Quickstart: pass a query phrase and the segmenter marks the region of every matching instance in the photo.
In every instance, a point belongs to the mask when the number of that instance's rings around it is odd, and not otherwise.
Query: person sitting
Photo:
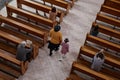
[[[32,45],[32,41],[28,40],[24,41],[23,41],[17,46],[17,50],[16,59],[17,59],[21,61],[27,61],[28,60],[29,61],[31,57],[33,48]]]
[[[103,52],[104,50],[105,49],[101,49],[98,53],[96,53],[93,59],[92,63],[91,68],[96,71],[100,71],[104,62],[105,57]]]
[[[99,32],[99,30],[98,32],[99,26],[98,27],[97,23],[93,23],[92,30],[91,28],[90,34],[94,36],[97,36]]]
[[[55,22],[56,20],[57,13],[56,8],[57,7],[52,7],[52,9],[49,13],[49,19]]]

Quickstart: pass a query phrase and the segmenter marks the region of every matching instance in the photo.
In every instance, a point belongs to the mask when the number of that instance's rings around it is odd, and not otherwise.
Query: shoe
[[[62,61],[62,59],[59,59],[59,61]]]

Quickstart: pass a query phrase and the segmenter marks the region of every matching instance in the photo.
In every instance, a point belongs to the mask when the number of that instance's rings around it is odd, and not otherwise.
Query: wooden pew
[[[24,74],[28,67],[27,62],[20,61],[15,58],[8,55],[4,53],[1,53],[0,51],[0,58],[5,59],[3,60],[9,61],[9,62],[14,64],[20,67],[20,73],[14,69],[11,69],[13,68],[6,66],[4,63],[3,65],[1,61],[0,65],[1,67],[0,66],[0,70],[6,72],[7,73],[8,72],[10,74],[14,74],[14,76],[19,77],[21,72],[21,74]]]
[[[68,14],[69,13],[70,5],[68,3],[61,0],[43,0],[44,4],[46,3],[44,2],[47,2],[51,4],[51,5],[55,5],[63,8],[67,10],[63,13]]]
[[[79,76],[74,72],[73,72],[71,73],[70,73],[69,77],[66,78],[66,80],[86,80],[84,79]]]
[[[0,49],[1,49],[10,53],[15,57],[16,55],[17,50],[16,47],[9,45],[9,44],[2,41],[0,41]]]
[[[112,15],[117,16],[115,17],[120,17],[120,10],[114,8],[104,5],[102,5],[100,11],[100,12],[104,12],[109,14]]]
[[[114,26],[120,27],[120,20],[106,16],[102,14],[97,14],[96,21],[100,21],[110,24]]]
[[[32,20],[38,23],[40,23],[49,27],[53,28],[57,23],[52,21],[53,20],[47,19],[45,18],[35,14],[28,12],[18,8],[8,5],[6,5],[6,6],[8,17],[12,17],[10,16],[14,17],[12,15],[13,13],[19,15],[28,19],[28,20]]]
[[[64,1],[65,1],[69,3],[72,8],[74,5],[75,0],[67,0],[69,1],[65,0],[61,0]]]
[[[32,27],[25,24],[19,22],[10,18],[5,18],[7,17],[0,16],[0,22],[3,23],[7,24],[20,30],[26,31],[26,32],[36,36],[38,36],[39,39],[43,39],[42,40],[43,45],[42,43],[43,46],[47,41],[47,35],[49,35],[45,32],[41,31],[42,30],[34,27],[35,26]],[[41,41],[40,42],[41,44]]]
[[[46,16],[45,12],[46,13],[49,13],[50,12],[52,8],[39,3],[33,1],[27,0],[17,0],[17,6],[18,8],[22,8],[22,5],[25,5],[30,7],[36,9],[36,14],[39,14],[38,11],[39,10],[43,12],[44,12],[44,16]],[[59,11],[58,10],[57,17],[59,17],[59,23],[63,21],[63,16],[64,16],[63,12]]]
[[[104,3],[104,5],[114,8],[120,10],[120,1],[118,0],[105,0]]]
[[[111,37],[117,38],[120,39],[120,32],[116,30],[114,30],[105,26],[101,25],[102,24],[97,23],[99,27],[98,31],[102,33],[110,36]],[[94,21],[93,24],[95,23]]]
[[[9,42],[16,44],[17,45],[20,44],[21,42],[24,41],[24,39],[18,37],[5,32],[0,30],[0,38],[2,38],[8,41]],[[34,55],[32,57],[35,59],[36,56],[38,55],[39,47],[37,45],[33,44],[33,53],[32,54]],[[26,39],[25,39],[26,40]]]
[[[87,34],[85,44],[87,44],[87,42],[91,42],[106,48],[109,49],[113,50],[117,52],[120,52],[120,45],[113,43],[103,39],[93,36],[89,34]]]
[[[111,53],[104,52],[105,58],[105,63],[113,67],[120,68],[120,58],[117,57],[110,54]],[[79,54],[78,59],[80,59],[80,55],[82,54],[90,57],[93,58],[96,53],[100,51],[99,50],[90,46],[85,45],[81,47],[80,50]],[[120,78],[120,75],[116,75],[116,76]],[[114,73],[113,75],[115,76]]]
[[[22,74],[20,72],[5,64],[3,64],[7,62],[2,63],[4,62],[1,62],[0,65],[0,71],[1,71],[15,78],[17,78]],[[5,61],[5,60],[4,59],[4,61]]]
[[[0,80],[15,80],[15,78],[1,71],[0,72]]]
[[[84,60],[81,60],[79,62],[73,62],[73,64],[72,64],[72,69],[71,70],[72,73],[74,70],[76,70],[82,73],[83,73],[96,79],[96,80],[120,80],[114,77],[115,77],[110,75],[110,73],[109,74],[106,72],[105,71],[109,71],[107,69],[103,69],[99,72],[92,70],[90,67],[91,65],[90,63]],[[104,70],[106,70],[104,71]]]
[[[0,27],[0,30],[6,32],[8,34],[12,35],[12,36],[17,38],[18,36],[19,39],[26,40],[28,39],[32,41],[33,42],[34,50],[32,58],[35,59],[37,57],[39,49],[40,45],[39,47],[39,42],[38,42],[34,39],[31,37],[26,36],[23,34],[21,34],[17,32],[10,29],[4,27]],[[16,54],[16,47],[15,50],[13,46],[13,49],[11,45],[8,49],[8,44],[7,46],[5,45],[1,42],[0,45],[1,45],[0,48],[5,50],[9,52],[14,54],[15,56]],[[20,42],[19,41],[19,43],[20,43]]]

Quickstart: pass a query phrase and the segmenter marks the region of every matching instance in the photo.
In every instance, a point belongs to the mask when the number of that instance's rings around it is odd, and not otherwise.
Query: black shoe
[[[52,56],[52,53],[50,53],[49,56]]]

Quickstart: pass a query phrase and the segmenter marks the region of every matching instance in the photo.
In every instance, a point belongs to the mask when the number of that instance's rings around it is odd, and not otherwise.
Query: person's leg
[[[66,57],[64,53],[62,57],[65,58]]]
[[[63,59],[62,55],[63,55],[61,52],[59,59],[59,61],[62,61]]]
[[[49,57],[50,56],[52,55],[52,52],[54,48],[54,44],[50,42],[49,43],[48,47],[50,51]]]
[[[31,56],[31,52],[29,53],[27,53],[26,58],[26,60],[30,62],[32,57]]]
[[[55,49],[53,50],[58,51],[59,49],[60,44],[56,44],[55,47]]]
[[[53,49],[50,49],[50,53],[49,56],[53,55],[52,54]]]

